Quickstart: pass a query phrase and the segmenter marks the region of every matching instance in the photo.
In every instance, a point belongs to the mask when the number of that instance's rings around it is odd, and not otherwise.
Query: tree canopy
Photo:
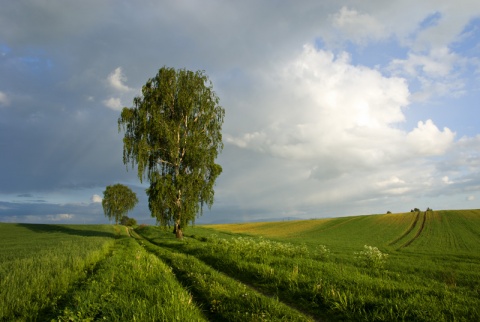
[[[124,140],[123,160],[126,165],[131,164],[133,168],[137,166],[139,180],[148,179],[150,185],[147,192],[151,214],[162,226],[174,224],[177,237],[181,237],[181,227],[195,220],[196,216],[202,214],[204,204],[211,208],[214,200],[214,185],[223,168],[214,162],[223,147],[221,130],[225,112],[219,104],[219,99],[213,90],[212,84],[203,71],[192,72],[187,70],[162,67],[154,78],[149,79],[142,88],[142,96],[135,97],[131,108],[124,108],[118,121],[120,130],[125,131]]]
[[[120,184],[116,184],[111,186],[107,186],[104,192],[104,197],[102,201],[102,204],[104,211],[105,216],[109,218],[110,220],[114,219],[116,224],[118,224],[122,217],[126,215],[129,211],[133,209],[138,202],[137,196],[131,189],[124,185]]]
[[[137,223],[136,219],[128,217],[129,216],[122,216],[121,221],[120,219],[120,224],[126,226],[133,226],[137,225]]]

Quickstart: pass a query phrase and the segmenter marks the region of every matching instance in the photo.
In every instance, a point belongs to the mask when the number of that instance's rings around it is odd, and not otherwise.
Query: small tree
[[[131,218],[127,216],[122,216],[121,221],[120,219],[120,224],[126,226],[133,226],[137,225],[137,221],[133,218]]]
[[[219,99],[216,95],[208,78],[202,71],[193,72],[187,70],[162,67],[154,78],[148,80],[142,89],[142,96],[133,98],[134,107],[124,108],[118,121],[119,128],[125,130],[123,160],[126,165],[130,163],[138,168],[138,176],[141,181],[146,177],[150,183],[147,193],[151,215],[163,226],[174,224],[174,232],[178,238],[182,237],[182,228],[192,221],[202,212],[204,203],[210,208],[214,200],[214,183],[222,171],[222,167],[214,162],[223,147],[221,131],[224,117],[224,110],[219,104]]]
[[[116,184],[111,186],[107,186],[104,192],[104,197],[102,201],[102,204],[105,216],[109,218],[110,220],[115,219],[115,223],[118,224],[122,217],[126,215],[129,211],[133,209],[138,202],[137,196],[131,189],[124,185],[120,184]]]

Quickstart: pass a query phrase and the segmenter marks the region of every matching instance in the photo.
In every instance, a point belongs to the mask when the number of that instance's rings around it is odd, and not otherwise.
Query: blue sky
[[[127,184],[138,194],[140,202],[131,215],[141,222],[151,223],[144,190],[132,168],[128,172],[122,162],[122,133],[118,133],[117,122],[122,106],[131,106],[142,85],[163,66],[206,71],[227,113],[223,129],[225,148],[218,160],[224,170],[217,182],[215,205],[196,222],[233,222],[282,218],[316,218],[407,211],[413,208],[454,209],[480,208],[480,130],[478,119],[480,96],[480,5],[475,1],[274,1],[96,1],[3,1],[0,16],[0,218],[2,222],[73,223],[106,223],[100,201],[106,186],[117,183]]]

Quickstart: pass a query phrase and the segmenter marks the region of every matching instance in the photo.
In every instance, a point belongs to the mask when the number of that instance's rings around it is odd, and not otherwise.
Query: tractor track
[[[219,273],[224,275],[229,278],[251,290],[251,291],[266,297],[277,300],[283,304],[300,313],[306,316],[311,319],[311,321],[321,322],[324,321],[316,317],[312,316],[309,312],[305,312],[304,310],[284,301],[281,301],[278,297],[274,295],[259,289],[252,285],[236,278],[225,272],[217,269],[200,259],[195,256],[190,255],[182,253],[187,256],[191,256],[195,258],[209,268]],[[171,250],[158,245],[149,239],[139,234],[130,228],[128,232],[130,236],[135,239],[139,243],[145,241],[151,244],[156,247],[161,248],[170,252],[174,252]],[[169,260],[167,260],[158,254],[145,248],[145,250],[154,255],[158,257],[172,268],[175,273],[177,277],[184,275],[184,273],[180,271],[171,265],[173,263]],[[194,298],[198,297],[197,298],[197,303],[201,306],[205,304],[200,298],[199,294],[193,290],[191,286],[183,280],[179,278],[179,282],[187,288],[193,293]]]
[[[416,215],[414,220],[408,229],[400,236],[388,244],[390,246],[392,246],[410,234],[416,226],[420,216],[420,212],[416,212]]]
[[[427,215],[427,214],[426,210],[423,214],[422,222],[420,228],[417,232],[415,236],[410,240],[406,243],[399,248],[403,248],[407,247],[415,241],[422,233],[424,229]]]

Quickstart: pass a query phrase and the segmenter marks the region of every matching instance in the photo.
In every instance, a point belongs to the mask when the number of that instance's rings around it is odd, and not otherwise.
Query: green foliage
[[[116,224],[118,224],[122,217],[126,215],[129,211],[133,209],[138,202],[137,196],[131,189],[124,185],[120,184],[116,184],[111,186],[107,186],[104,192],[104,196],[102,202],[103,209],[106,217],[107,217],[111,220],[114,219]]]
[[[368,268],[377,269],[383,269],[386,263],[387,257],[388,259],[388,254],[382,252],[376,247],[372,246],[364,245],[364,250],[359,252],[355,253],[356,257]]]
[[[123,160],[125,164],[131,163],[133,167],[137,166],[139,180],[147,178],[150,184],[147,193],[152,216],[163,226],[173,224],[183,227],[194,220],[197,214],[201,214],[204,203],[210,208],[214,200],[214,182],[223,169],[214,161],[223,147],[221,129],[224,118],[224,110],[219,104],[219,99],[214,92],[210,81],[203,71],[192,72],[184,69],[176,70],[172,68],[162,67],[154,78],[148,80],[142,89],[142,96],[135,97],[132,108],[124,108],[118,121],[119,129],[125,130]]]
[[[328,258],[330,254],[330,250],[326,247],[328,246],[322,245],[318,245],[316,248],[316,254],[317,258],[325,260],[328,259]]]
[[[126,226],[130,226],[130,227],[138,225],[136,219],[128,217],[129,216],[122,216],[121,221],[120,219],[120,224]]]

